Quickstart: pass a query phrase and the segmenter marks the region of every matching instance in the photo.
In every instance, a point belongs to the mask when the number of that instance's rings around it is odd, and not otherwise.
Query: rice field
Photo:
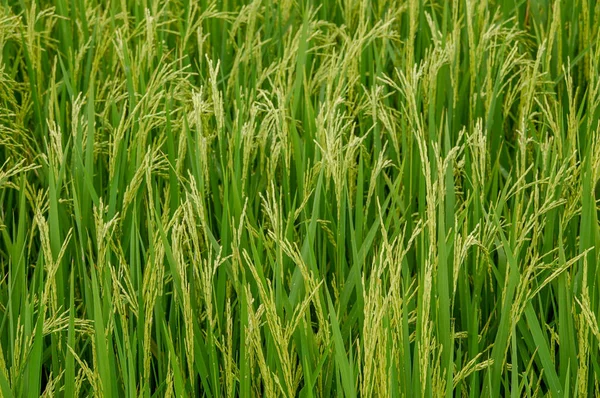
[[[197,0],[0,0],[0,396],[5,397],[591,397],[600,395],[600,4],[593,0]]]

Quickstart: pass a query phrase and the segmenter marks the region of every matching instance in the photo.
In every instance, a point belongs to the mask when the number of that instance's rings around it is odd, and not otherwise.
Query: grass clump
[[[600,298],[598,198],[600,171],[600,7],[591,0],[387,1],[184,1],[0,0],[0,396],[77,396],[268,396],[304,397],[435,396],[597,396],[600,392]]]

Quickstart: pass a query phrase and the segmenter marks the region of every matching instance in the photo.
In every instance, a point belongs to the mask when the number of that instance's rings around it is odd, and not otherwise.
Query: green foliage
[[[594,396],[600,395],[600,297],[598,197],[600,174],[600,6],[591,0],[433,0],[255,1],[0,0],[0,396],[104,396],[108,397],[203,396],[369,397]]]

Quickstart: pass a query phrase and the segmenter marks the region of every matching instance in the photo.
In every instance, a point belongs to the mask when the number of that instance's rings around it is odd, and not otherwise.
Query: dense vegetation
[[[0,396],[208,396],[364,397],[597,396],[600,392],[600,295],[598,202],[600,171],[600,4],[592,0],[372,0],[139,1],[135,0],[0,0]]]

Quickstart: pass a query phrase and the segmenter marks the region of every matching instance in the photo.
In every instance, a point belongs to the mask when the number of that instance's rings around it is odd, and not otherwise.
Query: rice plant
[[[600,4],[593,0],[197,0],[0,0],[0,397],[197,397],[481,397],[600,397],[600,325]]]

